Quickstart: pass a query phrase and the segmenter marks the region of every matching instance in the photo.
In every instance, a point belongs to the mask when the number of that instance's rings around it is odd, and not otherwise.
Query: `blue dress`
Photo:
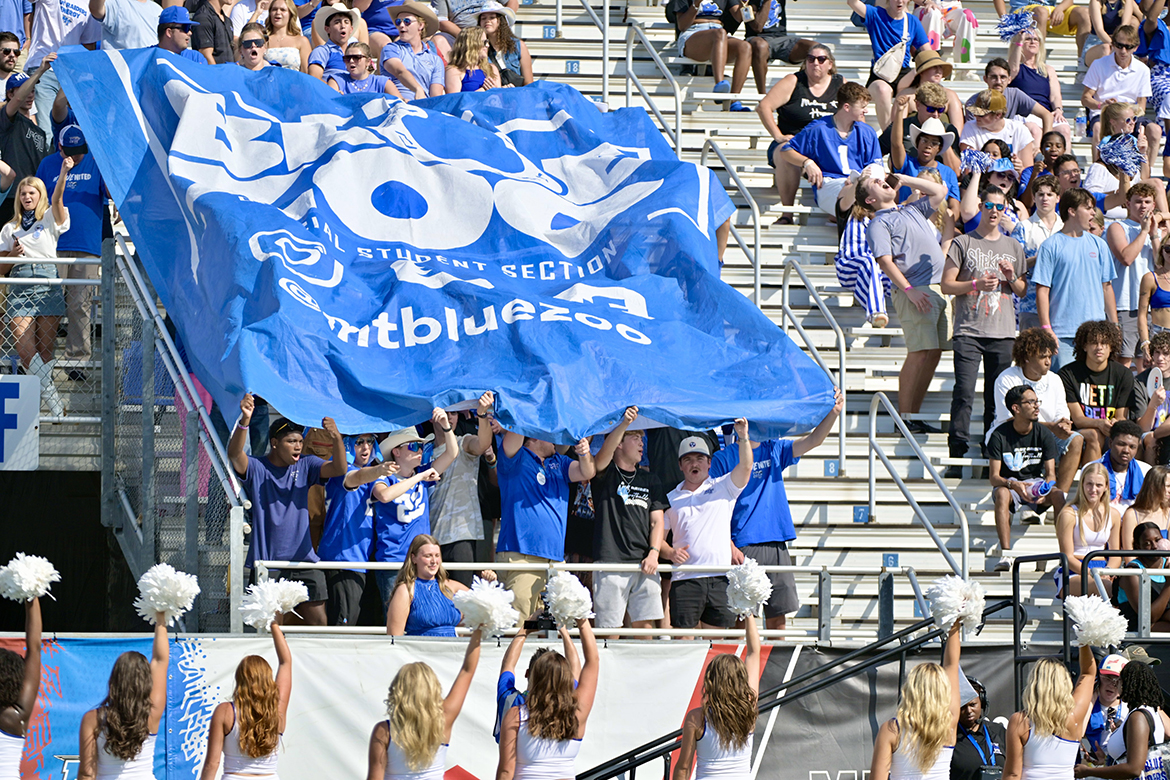
[[[432,636],[455,637],[455,627],[463,617],[451,600],[441,590],[437,579],[426,580],[416,579],[410,611],[405,624],[405,636]]]

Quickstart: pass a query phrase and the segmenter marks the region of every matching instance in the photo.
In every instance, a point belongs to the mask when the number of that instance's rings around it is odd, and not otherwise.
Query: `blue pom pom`
[[[996,31],[1002,41],[1008,42],[1020,33],[1036,29],[1035,21],[1032,11],[1017,11],[1003,16],[997,26]]]
[[[1100,159],[1104,162],[1115,166],[1123,171],[1131,178],[1139,174],[1142,165],[1146,162],[1146,157],[1139,151],[1136,140],[1133,136],[1123,134],[1107,138],[1098,148]]]
[[[961,171],[966,171],[986,173],[992,168],[993,161],[989,154],[972,149],[966,149],[961,154]]]

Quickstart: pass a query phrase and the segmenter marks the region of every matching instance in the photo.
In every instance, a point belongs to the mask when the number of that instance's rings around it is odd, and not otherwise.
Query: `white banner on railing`
[[[35,471],[39,465],[40,380],[36,375],[0,375],[0,471]]]

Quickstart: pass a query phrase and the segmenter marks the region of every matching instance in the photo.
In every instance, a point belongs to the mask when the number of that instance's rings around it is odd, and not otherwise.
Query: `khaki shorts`
[[[895,288],[891,292],[892,302],[904,335],[907,352],[916,352],[951,348],[950,344],[946,302],[935,284],[928,287],[919,287],[914,289],[926,290],[931,300],[931,309],[925,313],[919,311],[903,290]]]
[[[547,582],[547,571],[509,571],[501,564],[514,563],[550,563],[549,559],[507,551],[497,553],[496,558],[497,568],[501,569],[503,585],[516,595],[512,606],[519,611],[521,621],[528,619],[540,603],[540,595]]]

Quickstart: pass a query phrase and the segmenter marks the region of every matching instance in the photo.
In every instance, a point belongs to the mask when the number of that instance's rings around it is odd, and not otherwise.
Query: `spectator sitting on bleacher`
[[[757,92],[762,95],[767,92],[767,73],[769,61],[778,60],[784,63],[799,64],[804,63],[809,52],[818,45],[816,41],[788,35],[784,15],[784,0],[761,0],[753,3],[754,17],[746,23],[746,38],[751,47],[752,69]]]
[[[192,20],[186,8],[180,5],[168,7],[161,13],[157,30],[158,38],[157,47],[200,64],[207,64],[206,58],[197,51],[191,48],[192,29],[200,23]]]
[[[915,90],[913,104],[914,115],[903,122],[902,144],[907,156],[913,156],[917,153],[916,145],[911,142],[909,134],[913,128],[920,127],[929,119],[937,119],[943,124],[945,133],[951,134],[953,139],[959,139],[960,130],[947,120],[949,99],[946,90],[937,83],[928,82],[921,85]],[[960,159],[957,153],[957,144],[953,143],[939,155],[942,162],[957,173],[960,167]],[[883,154],[888,154],[892,151],[891,140],[893,129],[893,122],[879,134],[879,145]]]
[[[999,56],[986,63],[984,71],[984,81],[989,89],[999,92],[1004,95],[1006,103],[1004,118],[1014,120],[1023,125],[1030,133],[1037,148],[1042,134],[1053,127],[1053,115],[1051,111],[1024,91],[1008,84],[1012,79],[1008,61]],[[966,102],[966,107],[974,106],[981,93],[975,93]]]
[[[919,19],[927,33],[929,47],[935,51],[940,51],[943,38],[953,38],[952,61],[956,64],[964,64],[977,61],[975,45],[978,22],[973,12],[964,8],[960,0],[915,0],[915,16]]]
[[[959,184],[956,171],[939,160],[948,152],[952,150],[956,137],[953,133],[946,131],[941,121],[931,116],[919,126],[910,126],[909,135],[915,149],[914,154],[907,154],[903,144],[893,144],[890,153],[890,164],[893,171],[915,177],[925,170],[935,170],[948,188],[946,207],[956,214],[959,206]],[[896,136],[901,137],[910,101],[909,96],[900,96],[896,101],[891,128]],[[905,200],[910,191],[904,188],[898,193],[899,200]]]
[[[333,443],[332,459],[328,462],[314,455],[302,454],[303,442],[302,428],[286,419],[277,420],[269,429],[270,451],[264,458],[249,456],[244,451],[255,402],[253,395],[248,392],[240,402],[241,415],[228,443],[228,457],[252,505],[252,535],[245,565],[250,570],[256,560],[275,560],[317,562],[319,558],[311,543],[307,502],[309,488],[346,472],[345,444],[332,418],[323,418],[322,427],[329,432]],[[305,623],[312,625],[326,625],[325,603],[328,596],[324,572],[317,570],[269,570],[274,578],[303,582],[308,587],[309,601],[297,608]]]
[[[980,150],[989,140],[996,139],[1004,141],[1012,150],[1012,160],[1017,172],[1022,172],[1026,161],[1033,160],[1036,143],[1032,138],[1030,131],[1020,122],[1006,117],[1007,103],[1004,93],[990,89],[977,93],[974,101],[966,109],[975,119],[965,125],[960,138],[960,147]]]
[[[1121,549],[1126,550],[1138,549],[1134,535],[1135,529],[1142,524],[1149,524],[1157,529],[1160,538],[1165,538],[1170,531],[1170,473],[1165,466],[1153,466],[1146,472],[1141,489],[1131,505],[1123,511],[1121,518]],[[1134,559],[1127,555],[1126,562]]]
[[[1059,200],[1063,228],[1040,246],[1032,277],[1037,286],[1037,310],[1042,328],[1050,329],[1060,342],[1054,366],[1058,370],[1083,355],[1080,336],[1083,323],[1107,319],[1116,322],[1115,298],[1112,287],[1113,269],[1108,244],[1090,232],[1096,213],[1093,195],[1084,189],[1074,188],[1064,192]],[[1091,453],[1094,446],[1103,444],[1103,440],[1086,444]],[[1101,366],[1109,357],[1107,352]]]
[[[853,216],[858,219],[872,216],[867,233],[869,244],[878,264],[891,280],[893,304],[903,331],[907,355],[899,374],[898,389],[899,412],[918,413],[943,349],[950,347],[945,303],[937,288],[942,275],[945,258],[936,229],[928,220],[946,199],[947,185],[900,174],[891,174],[898,184],[913,187],[923,196],[908,204],[896,205],[896,191],[885,179],[862,176],[856,186]],[[920,420],[910,420],[907,427],[918,433],[940,433],[938,429]]]
[[[1058,373],[1065,388],[1065,396],[1074,428],[1085,438],[1084,461],[1098,460],[1112,436],[1114,428],[1122,422],[1128,422],[1128,410],[1132,407],[1133,374],[1114,357],[1121,344],[1120,332],[1115,323],[1090,320],[1078,326],[1075,337],[1075,360],[1059,369]],[[1067,255],[1061,262],[1070,262],[1071,258]]]
[[[1170,374],[1170,332],[1163,330],[1153,334],[1145,346],[1150,366],[1135,378],[1134,395],[1134,406],[1131,416],[1143,430],[1141,460],[1147,463],[1166,466],[1170,464],[1170,422],[1170,407],[1164,385],[1160,384],[1151,397],[1148,390],[1148,379],[1154,368],[1158,369],[1164,377]],[[1153,277],[1148,273],[1147,278]]]
[[[1111,38],[1120,27],[1129,25],[1137,26],[1142,17],[1142,11],[1138,3],[1133,0],[1090,0],[1088,4],[1090,19],[1090,28],[1078,30],[1077,39],[1077,47],[1082,65],[1087,69],[1096,59],[1112,54]]]
[[[388,77],[372,73],[372,64],[368,45],[355,40],[347,45],[343,57],[347,73],[331,75],[327,80],[328,85],[342,94],[369,93],[385,93],[400,97],[397,89]]]
[[[876,328],[885,328],[889,321],[885,299],[890,295],[891,283],[889,278],[878,266],[868,243],[867,231],[870,220],[868,216],[858,220],[850,214],[839,241],[839,247],[834,259],[836,275],[841,284],[852,291],[855,302],[862,306],[868,322]]]
[[[837,73],[833,54],[827,46],[816,44],[808,49],[803,68],[778,80],[758,103],[756,111],[763,125],[773,140],[769,147],[767,158],[769,165],[775,169],[774,181],[781,204],[792,207],[799,186],[801,171],[785,161],[777,151],[812,121],[833,115],[838,109],[838,91],[844,83],[843,77]],[[786,214],[780,217],[776,224],[793,224],[792,215]],[[770,0],[776,6],[781,0]]]
[[[1138,119],[1133,130],[1143,132],[1149,145],[1149,158],[1152,169],[1157,151],[1161,148],[1162,128],[1158,122],[1144,119],[1147,101],[1152,95],[1152,90],[1149,67],[1134,57],[1134,51],[1138,45],[1139,34],[1135,26],[1127,25],[1117,29],[1113,37],[1113,54],[1097,60],[1090,66],[1082,81],[1083,91],[1081,102],[1089,111],[1089,124],[1090,134],[1095,136],[1100,111],[1108,102],[1123,102],[1136,104]],[[1170,173],[1164,166],[1163,175]]]
[[[447,94],[465,92],[484,91],[501,86],[498,71],[489,59],[486,35],[483,29],[477,26],[463,29],[459,33],[451,50],[445,73],[446,88]]]
[[[391,9],[390,13],[399,29],[398,38],[381,49],[381,68],[398,90],[404,100],[417,100],[445,94],[445,64],[433,47],[426,41],[438,31],[438,18],[430,6],[415,0],[408,0],[404,4]]]
[[[1119,511],[1123,511],[1133,504],[1140,491],[1146,474],[1151,467],[1136,458],[1141,442],[1141,428],[1135,423],[1127,419],[1119,419],[1113,427],[1111,433],[1111,441],[1109,449],[1097,462],[1102,463],[1109,474],[1109,484],[1111,501]]]
[[[981,360],[983,367],[983,418],[988,431],[995,412],[994,381],[1010,364],[1016,330],[1015,313],[1011,295],[1022,295],[1026,290],[1026,263],[1022,246],[999,230],[999,224],[1008,206],[1003,191],[990,184],[981,194],[982,219],[974,231],[957,237],[951,243],[941,281],[941,292],[952,297],[954,326],[952,341],[955,379],[950,414],[948,447],[951,458],[965,458],[970,444],[970,421]],[[949,466],[945,475],[952,478],[961,478],[961,467]]]
[[[1034,195],[1035,182],[1044,176],[1055,177],[1054,165],[1056,160],[1064,155],[1070,144],[1060,132],[1053,130],[1044,134],[1041,138],[1040,148],[1041,154],[1036,156],[1031,168],[1026,167],[1022,175],[1027,180],[1021,182],[1023,189],[1019,196],[1022,203],[1030,210],[1035,208]],[[1053,203],[1053,212],[1056,207]]]
[[[1011,518],[1014,511],[1026,506],[1038,515],[1051,506],[1059,512],[1064,505],[1064,494],[1054,485],[1042,496],[1038,483],[1054,483],[1056,476],[1055,461],[1059,451],[1056,439],[1046,427],[1038,424],[1040,403],[1034,390],[1025,384],[1010,388],[1005,397],[1005,404],[1012,414],[1011,420],[994,429],[988,442],[989,472],[993,497],[995,521],[1001,556],[994,571],[1005,571],[1011,568],[1010,558],[1006,553],[1011,549]]]
[[[962,102],[957,93],[942,83],[950,78],[953,72],[953,66],[944,60],[933,48],[921,49],[915,56],[913,70],[906,73],[898,82],[896,92],[898,96],[906,95],[913,96],[920,85],[929,83],[937,85],[946,94],[946,113],[938,118],[949,121],[961,132],[966,120],[962,107]]]
[[[1090,25],[1089,13],[1087,7],[1074,7],[1074,0],[1036,0],[1010,0],[1010,9],[1012,13],[1028,10],[1033,11],[1034,25],[1042,33],[1042,44],[1047,35],[1070,36],[1078,35],[1082,30],[1088,30]],[[1003,0],[992,0],[998,16],[1004,16],[1009,10]]]
[[[296,14],[296,7],[292,0],[271,0],[265,25],[265,29],[268,34],[267,60],[275,64],[290,69],[308,73],[308,60],[312,48],[309,41],[309,37],[302,33],[301,26]]]
[[[882,164],[877,134],[865,121],[864,117],[870,100],[870,93],[856,82],[846,82],[838,91],[838,107],[835,114],[813,121],[780,148],[780,157],[787,163],[799,168],[813,186],[815,202],[821,210],[835,217],[843,217],[838,201],[851,173],[860,173],[868,166]]]
[[[1065,142],[1066,148],[1072,144],[1072,129],[1063,113],[1063,99],[1059,80],[1055,68],[1044,61],[1041,35],[1033,29],[1021,34],[1010,46],[1008,61],[1011,80],[1007,87],[1018,90],[1052,115],[1050,129],[1059,133]],[[1030,126],[1036,122],[1030,112],[1025,120]],[[1043,139],[1041,135],[1041,148],[1043,151]]]
[[[1122,333],[1122,348],[1119,355],[1120,363],[1129,368],[1132,362],[1135,372],[1144,369],[1144,350],[1140,348],[1142,339],[1138,323],[1139,301],[1142,281],[1152,266],[1154,248],[1151,241],[1151,230],[1156,224],[1154,211],[1156,189],[1150,184],[1142,182],[1130,187],[1127,194],[1127,219],[1113,222],[1108,226],[1105,237],[1111,251],[1116,276],[1113,284],[1118,318]]]
[[[1125,564],[1127,568],[1151,568],[1150,583],[1150,632],[1170,633],[1170,616],[1166,613],[1170,604],[1170,590],[1167,586],[1167,576],[1161,573],[1167,566],[1167,557],[1135,558]],[[1140,603],[1140,583],[1138,578],[1133,576],[1118,577],[1121,586],[1116,589],[1115,604],[1127,621],[1129,631],[1134,632],[1138,631],[1139,617],[1134,605]],[[1170,551],[1170,544],[1152,523],[1143,523],[1134,528],[1133,537],[1134,549],[1154,551]]]
[[[919,20],[907,11],[907,0],[887,0],[881,5],[867,5],[861,0],[847,0],[850,9],[864,20],[865,27],[870,39],[873,57],[867,88],[871,87],[879,127],[884,128],[889,124],[896,84],[909,72],[911,59],[920,49],[928,45],[929,39]],[[889,72],[883,77],[878,75],[877,69]]]
[[[1170,134],[1170,71],[1170,29],[1161,18],[1166,6],[1166,0],[1153,0],[1147,4],[1143,4],[1146,16],[1139,27],[1139,46],[1134,56],[1140,58],[1150,67],[1151,87],[1151,107],[1156,113],[1157,119],[1164,125],[1164,134]],[[1168,153],[1163,150],[1163,171],[1167,165],[1165,158]]]
[[[989,441],[991,432],[1012,418],[1005,401],[1007,392],[1015,386],[1029,386],[1036,393],[1039,404],[1039,423],[1054,435],[1058,446],[1056,484],[1063,493],[1068,494],[1081,461],[1084,445],[1084,437],[1074,429],[1069,415],[1065,389],[1062,379],[1049,369],[1057,350],[1056,340],[1049,331],[1034,327],[1020,332],[1013,345],[1012,356],[1015,365],[1004,369],[994,381],[995,418],[987,430],[985,441]]]
[[[676,47],[679,55],[700,63],[710,63],[715,84],[713,91],[717,93],[739,93],[746,81],[748,69],[752,63],[752,46],[745,41],[729,35],[720,20],[726,9],[737,20],[742,20],[742,5],[736,0],[670,0],[666,7],[666,17],[676,25]],[[735,62],[731,81],[724,79],[726,66],[729,61]],[[736,100],[729,107],[725,102],[725,109],[747,110]]]
[[[312,50],[309,56],[308,73],[324,82],[330,76],[346,73],[344,64],[344,48],[351,39],[356,22],[360,15],[358,11],[346,7],[342,2],[336,2],[331,5],[317,9],[313,24],[314,34],[323,38],[325,42]]]
[[[1082,560],[1089,552],[1103,549],[1120,550],[1121,516],[1119,510],[1109,502],[1109,474],[1100,463],[1089,463],[1082,471],[1075,498],[1061,510],[1057,516],[1055,527],[1059,549],[1065,555],[1069,565],[1069,593],[1062,590],[1063,573],[1059,565],[1053,573],[1058,589],[1057,598],[1094,594],[1098,593],[1095,581],[1082,564]],[[1098,559],[1090,561],[1089,568],[1115,567],[1121,559]],[[1110,594],[1112,577],[1102,576],[1102,583],[1107,591],[1100,596],[1107,598]]]
[[[1034,209],[1031,216],[1019,222],[1011,236],[1023,245],[1029,268],[1027,276],[1028,285],[1026,294],[1018,300],[1017,311],[1020,331],[1041,327],[1036,307],[1036,287],[1032,274],[1040,246],[1055,233],[1062,229],[1063,223],[1056,211],[1058,201],[1056,176],[1044,175],[1033,178],[1029,183]],[[1053,355],[1057,349],[1054,344]]]
[[[255,23],[247,23],[237,39],[235,56],[237,64],[251,71],[258,71],[273,65],[265,58],[267,47],[267,34],[262,25]]]
[[[505,6],[494,0],[487,0],[477,12],[478,25],[484,29],[489,47],[489,57],[499,70],[501,83],[505,86],[524,86],[534,82],[531,57],[527,46],[515,33],[515,12],[511,5]]]

